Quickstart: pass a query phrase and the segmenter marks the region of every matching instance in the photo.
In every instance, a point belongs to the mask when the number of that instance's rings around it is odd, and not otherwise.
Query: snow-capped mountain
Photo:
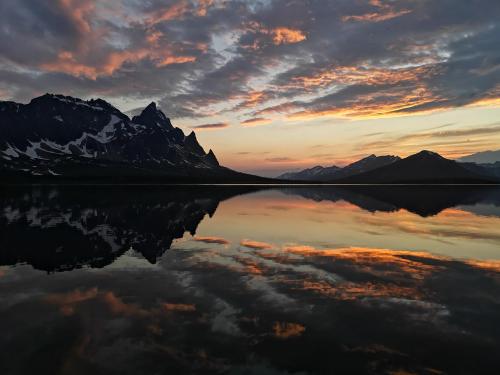
[[[58,175],[75,177],[90,176],[159,176],[209,176],[236,172],[220,166],[213,151],[206,152],[198,142],[194,132],[186,136],[181,129],[174,127],[164,113],[153,102],[145,108],[140,115],[130,118],[102,99],[85,100],[59,95],[46,94],[31,100],[30,104],[21,104],[13,102],[0,102],[0,170],[5,174],[20,173],[42,176]]]

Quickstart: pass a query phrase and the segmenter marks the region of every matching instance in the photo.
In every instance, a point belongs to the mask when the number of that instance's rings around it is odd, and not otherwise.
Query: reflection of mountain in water
[[[182,237],[186,231],[193,234],[206,214],[213,216],[220,202],[231,197],[264,188],[260,187],[124,187],[112,187],[18,188],[4,188],[0,193],[0,226],[2,233],[0,240],[0,265],[27,263],[38,269],[49,271],[67,270],[84,266],[101,267],[107,265],[131,248],[140,253],[153,264],[171,245],[173,240]],[[326,200],[334,202],[344,200],[370,212],[380,211],[392,212],[402,208],[425,217],[436,214],[447,208],[457,206],[473,213],[500,216],[500,189],[493,187],[418,187],[372,186],[328,187],[324,186],[279,188],[284,193],[301,196],[318,201]]]
[[[320,187],[307,187],[285,188],[281,191],[317,201],[325,200],[335,202],[342,200],[346,201],[370,212],[380,211],[385,212],[391,212],[404,209],[424,217],[435,215],[447,208],[459,206],[463,209],[474,213],[474,206],[480,204],[489,205],[488,215],[500,216],[500,188],[491,186],[479,186],[475,187],[467,186],[374,186]]]
[[[97,192],[94,187],[76,187],[63,189],[53,188],[25,189],[16,188],[2,191],[0,197],[0,226],[4,233],[0,239],[0,264],[5,265],[20,263],[27,263],[38,269],[49,271],[65,270],[85,266],[102,267],[108,264],[132,247],[152,263],[170,247],[174,239],[182,237],[186,231],[194,234],[198,225],[207,213],[211,217],[215,212],[220,201],[242,193],[249,192],[249,188],[224,189],[220,188],[184,188],[183,190],[157,187],[146,188],[120,187],[100,188]]]

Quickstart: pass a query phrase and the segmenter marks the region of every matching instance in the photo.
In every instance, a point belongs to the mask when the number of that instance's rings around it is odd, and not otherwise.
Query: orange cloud
[[[196,11],[196,15],[201,16],[201,17],[206,16],[207,13],[209,8],[213,6],[215,4],[215,0],[198,0],[198,6]]]
[[[136,62],[148,58],[154,61],[157,67],[161,67],[172,64],[181,64],[197,60],[194,56],[175,56],[168,51],[162,51],[154,49],[141,48],[134,50],[112,51],[105,59],[104,63],[95,66],[79,63],[74,54],[68,51],[62,51],[55,62],[41,64],[41,68],[47,71],[65,73],[76,76],[84,76],[94,80],[101,76],[107,76],[111,75],[120,68],[127,62]]]
[[[241,247],[242,246],[243,246],[254,249],[270,249],[274,247],[273,245],[268,243],[255,241],[246,239],[245,239],[240,242]]]
[[[181,64],[194,61],[197,59],[193,56],[168,56],[164,58],[156,65],[160,67],[173,64]]]
[[[396,87],[392,89],[387,89],[382,93],[375,92],[368,94],[360,95],[343,106],[322,109],[308,109],[287,115],[288,118],[295,121],[325,117],[338,117],[366,119],[408,116],[417,113],[428,113],[440,110],[446,107],[435,107],[431,109],[411,110],[427,104],[439,102],[440,98],[435,96],[429,89],[423,86],[417,87],[410,92],[404,87]]]
[[[194,239],[195,241],[213,244],[220,244],[227,245],[231,242],[221,237],[209,236],[195,236]]]
[[[275,45],[286,44],[291,44],[300,42],[306,39],[305,34],[301,30],[284,27],[280,27],[275,29],[271,30],[272,40]]]
[[[146,37],[146,41],[147,40],[149,44],[156,45],[160,38],[164,35],[162,32],[158,31],[152,31],[154,32],[150,32]]]
[[[190,14],[200,17],[206,16],[209,9],[211,7],[215,4],[215,0],[198,0],[194,8],[187,0],[181,0],[167,7],[153,12],[147,17],[145,22],[147,26],[152,26],[159,23],[173,20],[182,19]]]
[[[229,127],[229,124],[227,123],[211,123],[209,124],[205,124],[192,126],[189,128],[194,129],[201,131],[208,130],[216,130],[225,128]]]
[[[370,22],[379,22],[388,20],[399,17],[406,14],[413,12],[407,9],[399,10],[395,10],[391,5],[382,3],[382,0],[371,0],[370,3],[373,7],[379,8],[379,11],[374,12],[370,13],[366,13],[361,15],[350,15],[342,17],[342,21],[347,22],[347,21]]]
[[[239,124],[246,126],[255,126],[268,124],[272,122],[271,120],[263,117],[258,117],[254,118],[251,118],[243,121]]]
[[[95,2],[92,0],[59,0],[59,4],[64,11],[70,18],[81,34],[90,33],[91,29],[89,22],[87,18],[95,9]]]
[[[166,8],[158,10],[150,14],[145,23],[149,26],[151,26],[161,22],[173,20],[182,18],[189,10],[189,5],[187,1],[183,0],[177,2]]]

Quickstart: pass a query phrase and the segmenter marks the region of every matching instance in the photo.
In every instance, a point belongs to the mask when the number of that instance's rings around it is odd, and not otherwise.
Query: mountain
[[[491,163],[500,162],[500,150],[496,150],[498,151],[487,151],[475,153],[461,158],[457,159],[458,162],[468,163],[487,164]]]
[[[399,157],[387,155],[388,156],[377,156],[373,154],[369,156],[353,163],[343,168],[340,168],[336,166],[327,167],[317,166],[313,168],[307,169],[297,172],[290,172],[281,175],[277,178],[286,180],[319,181],[332,181],[338,179],[344,178],[361,173],[367,172],[380,167],[391,164],[400,159]]]
[[[401,159],[397,156],[388,155],[382,156],[377,156],[373,154],[369,156],[351,164],[346,166],[336,173],[333,179],[338,179],[345,178],[362,173],[368,172],[375,169],[392,164]]]
[[[309,181],[319,181],[323,180],[328,179],[335,175],[341,168],[335,166],[325,167],[319,166],[315,166],[315,167],[307,169],[302,170],[297,172],[289,172],[282,174],[277,177],[279,179],[286,180]]]
[[[149,178],[170,181],[195,179],[200,180],[212,179],[227,180],[245,180],[258,178],[233,171],[221,166],[212,150],[206,153],[193,132],[186,136],[181,129],[173,126],[169,118],[151,102],[140,114],[131,119],[110,104],[101,99],[90,100],[86,101],[68,96],[46,94],[31,100],[29,104],[21,104],[13,102],[0,102],[0,173],[4,178],[77,178]]]
[[[496,179],[481,175],[463,167],[460,163],[447,159],[436,153],[425,150],[385,166],[373,170],[336,181],[342,183],[390,184],[395,183],[483,183],[492,182]]]

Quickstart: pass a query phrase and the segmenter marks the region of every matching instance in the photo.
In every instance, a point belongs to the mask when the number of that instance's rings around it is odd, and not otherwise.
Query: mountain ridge
[[[493,177],[480,174],[465,168],[455,161],[447,159],[437,153],[427,150],[422,151],[399,160],[391,164],[366,172],[343,179],[338,180],[339,183],[344,183],[363,184],[367,183],[378,184],[414,184],[418,183],[431,184],[443,184],[482,183],[493,183],[498,181]]]
[[[101,99],[84,100],[68,96],[53,94],[46,94],[32,99],[28,104],[0,101],[0,171],[3,177],[17,180],[67,178],[74,179],[137,178],[158,178],[165,182],[179,180],[205,181],[210,179],[262,181],[267,179],[240,173],[221,166],[212,150],[206,152],[199,143],[194,132],[187,135],[179,128],[173,126],[170,120],[153,102],[144,108],[140,114],[130,118],[108,102]]]
[[[374,153],[368,156],[350,164],[342,168],[335,166],[326,167],[318,166],[300,171],[284,173],[277,177],[278,179],[293,180],[316,181],[326,182],[348,177],[357,174],[375,169],[392,163],[400,159],[398,156],[389,155],[377,156]]]
[[[472,162],[478,164],[492,164],[500,161],[500,150],[489,150],[485,151],[479,152],[472,154],[457,159],[458,162],[465,163]]]

